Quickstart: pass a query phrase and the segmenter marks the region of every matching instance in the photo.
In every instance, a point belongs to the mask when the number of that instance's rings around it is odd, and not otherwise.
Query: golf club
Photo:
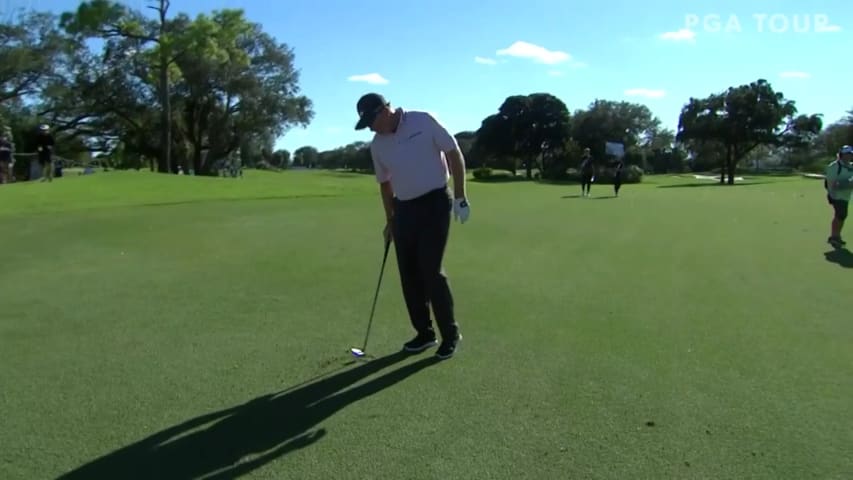
[[[362,348],[354,347],[350,349],[351,354],[359,359],[366,355],[366,348],[374,315],[377,299],[383,276],[390,245],[390,237],[385,243],[383,259],[379,277],[374,297],[364,342]]]

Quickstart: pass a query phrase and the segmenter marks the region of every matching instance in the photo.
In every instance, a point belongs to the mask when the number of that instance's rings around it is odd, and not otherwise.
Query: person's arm
[[[466,171],[464,157],[460,150],[458,148],[444,152],[446,156],[453,181],[454,189],[454,198],[467,198],[466,189]]]
[[[386,181],[381,183],[380,184],[380,192],[383,205],[386,217],[386,223],[390,223],[393,219],[394,213],[393,203],[393,199],[394,193],[390,181]]]
[[[376,178],[380,188],[380,193],[382,202],[386,217],[386,222],[390,222],[393,217],[393,201],[394,193],[391,184],[391,175],[390,171],[382,162],[380,157],[371,143],[370,151]]]
[[[467,197],[466,190],[466,173],[465,160],[457,141],[454,136],[449,133],[446,128],[437,121],[434,117],[429,116],[433,123],[433,140],[438,149],[442,151],[445,155],[453,182],[454,198],[459,199]]]

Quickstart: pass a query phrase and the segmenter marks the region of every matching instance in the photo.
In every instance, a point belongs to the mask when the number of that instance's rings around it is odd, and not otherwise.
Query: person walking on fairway
[[[595,174],[593,160],[589,148],[585,148],[582,155],[580,171],[581,169],[581,175],[582,197],[589,197],[591,185],[593,183]]]
[[[618,158],[614,174],[614,196],[618,197],[622,182],[622,172],[624,164],[621,158]]]
[[[831,224],[831,234],[827,241],[835,248],[839,248],[847,244],[840,235],[847,216],[850,198],[853,191],[853,166],[851,162],[853,158],[853,147],[844,144],[839,150],[836,160],[830,163],[825,169],[825,186],[827,190],[827,200],[834,210],[834,214]]]
[[[47,124],[40,125],[38,134],[36,138],[36,143],[38,155],[38,161],[42,168],[42,173],[43,175],[41,181],[47,181],[52,182],[53,176],[53,167],[52,154],[55,142]]]
[[[470,209],[466,194],[464,157],[455,138],[429,113],[421,111],[407,111],[399,107],[394,110],[381,94],[367,93],[357,101],[358,120],[355,130],[369,129],[375,134],[369,147],[386,217],[384,240],[394,242],[403,295],[416,336],[404,344],[403,349],[414,354],[438,344],[430,316],[431,305],[442,341],[435,354],[440,359],[450,358],[455,352],[462,337],[454,313],[454,300],[442,263],[448,237],[452,214],[462,224],[469,218]],[[453,176],[452,197],[448,187],[448,179]]]
[[[4,132],[0,136],[0,184],[11,183],[13,167],[14,147],[11,136]]]

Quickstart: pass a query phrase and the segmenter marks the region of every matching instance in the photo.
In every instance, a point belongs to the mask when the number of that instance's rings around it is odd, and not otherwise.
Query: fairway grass
[[[742,185],[727,187],[685,176],[657,176],[623,187],[620,198],[611,198],[611,187],[594,184],[591,199],[578,198],[579,185],[468,182],[472,213],[468,224],[453,223],[445,262],[464,339],[455,358],[436,363],[430,351],[410,357],[397,353],[411,335],[393,253],[389,256],[368,346],[371,361],[355,363],[347,350],[362,343],[382,257],[382,206],[371,175],[299,171],[272,173],[249,171],[243,179],[168,176],[139,172],[114,172],[0,187],[0,219],[3,235],[0,324],[0,479],[258,478],[263,479],[373,478],[378,479],[847,479],[853,477],[853,375],[853,324],[849,291],[853,258],[827,246],[830,212],[820,181],[791,177],[746,177]]]

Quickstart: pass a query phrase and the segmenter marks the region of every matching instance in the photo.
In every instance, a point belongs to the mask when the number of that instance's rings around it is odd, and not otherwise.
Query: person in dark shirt
[[[621,157],[617,162],[614,174],[614,193],[616,197],[618,197],[622,182],[622,172],[624,165]]]
[[[39,132],[36,139],[36,143],[38,156],[38,161],[41,166],[43,173],[41,181],[52,181],[53,177],[53,167],[52,154],[55,143],[53,135],[50,132],[48,125],[42,124],[39,128]]]
[[[589,148],[585,148],[583,154],[581,162],[580,171],[581,175],[582,197],[589,197],[591,185],[593,183],[595,175],[594,163]]]
[[[14,146],[10,138],[5,132],[0,135],[0,184],[11,183]]]

